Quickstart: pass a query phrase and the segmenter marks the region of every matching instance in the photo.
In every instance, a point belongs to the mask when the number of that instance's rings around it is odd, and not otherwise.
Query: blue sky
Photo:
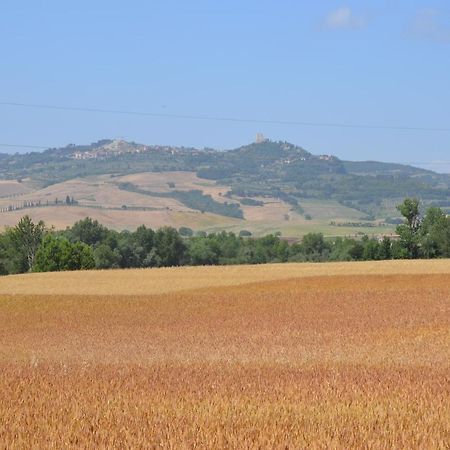
[[[389,127],[450,128],[450,4],[448,0],[334,1],[271,0],[183,1],[167,0],[129,1],[79,0],[75,2],[3,0],[0,5],[0,102],[11,102],[148,112],[163,114],[226,117],[268,121],[335,123]],[[344,159],[434,163],[431,168],[450,171],[450,141],[450,131],[433,131],[319,127],[265,123],[196,120],[14,107],[0,104],[0,143],[56,146],[120,137],[140,142],[228,149],[252,141],[257,131],[270,137],[299,144],[314,153],[332,153]],[[0,147],[0,151],[21,151],[27,149]]]

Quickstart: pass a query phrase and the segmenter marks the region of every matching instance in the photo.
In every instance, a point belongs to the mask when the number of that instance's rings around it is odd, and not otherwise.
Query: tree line
[[[67,195],[64,201],[57,198],[52,202],[48,200],[44,203],[41,202],[41,200],[26,200],[19,204],[11,204],[5,207],[0,208],[0,212],[8,212],[26,209],[33,208],[43,207],[51,205],[60,205],[71,206],[78,205],[78,201],[68,195]]]
[[[398,208],[404,218],[404,223],[397,226],[397,239],[377,239],[364,236],[360,240],[339,237],[327,240],[321,233],[307,233],[300,242],[290,243],[276,235],[269,235],[259,238],[253,238],[243,233],[237,235],[231,232],[207,233],[200,232],[195,235],[189,228],[183,227],[179,230],[169,227],[164,227],[154,230],[142,225],[133,232],[111,230],[88,217],[63,231],[49,230],[42,221],[34,223],[29,216],[24,216],[15,227],[7,228],[0,236],[0,274],[73,270],[160,267],[195,265],[258,264],[276,262],[303,262],[379,260],[395,259],[438,258],[450,257],[450,218],[440,208],[434,207],[428,209],[425,214],[421,216],[419,200],[407,198]]]

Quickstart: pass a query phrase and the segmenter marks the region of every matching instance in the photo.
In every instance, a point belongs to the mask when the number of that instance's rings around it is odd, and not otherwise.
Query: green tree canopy
[[[88,217],[75,223],[70,230],[71,240],[80,241],[86,244],[91,245],[95,245],[99,243],[107,237],[108,233],[108,229],[102,225],[96,220],[92,220],[92,219]]]
[[[419,201],[416,199],[406,198],[403,203],[397,206],[397,208],[405,218],[405,223],[397,226],[396,230],[398,235],[400,236],[400,244],[405,250],[405,254],[407,258],[417,258],[419,255],[419,233],[421,222],[420,218]]]
[[[427,258],[442,257],[450,257],[450,218],[439,208],[433,207],[428,209],[423,219],[420,231],[420,239],[423,256]]]
[[[8,231],[12,243],[16,251],[16,253],[19,259],[19,264],[22,271],[30,271],[33,266],[36,252],[42,241],[45,231],[45,225],[43,221],[39,221],[38,223],[34,223],[28,215],[22,217],[17,225]]]
[[[81,242],[71,243],[65,238],[51,234],[47,234],[44,238],[40,246],[37,251],[32,271],[39,272],[75,270],[82,270],[91,269],[95,267],[94,255],[91,247]]]
[[[156,258],[160,266],[178,266],[182,264],[185,258],[186,247],[177,230],[171,227],[163,227],[156,232],[155,236]]]

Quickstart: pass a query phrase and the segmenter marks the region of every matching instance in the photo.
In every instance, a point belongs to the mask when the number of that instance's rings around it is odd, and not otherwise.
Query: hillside
[[[264,141],[226,151],[140,144],[118,140],[103,140],[96,143],[80,146],[72,144],[62,148],[24,154],[0,155],[0,225],[12,225],[26,210],[36,218],[41,218],[58,227],[64,227],[87,214],[115,228],[134,228],[140,224],[186,226],[205,231],[224,229],[236,231],[248,229],[257,234],[278,231],[287,236],[297,236],[314,229],[330,234],[379,233],[390,232],[397,216],[395,206],[406,196],[419,197],[425,206],[433,204],[448,209],[450,205],[450,176],[404,165],[378,162],[355,162],[343,161],[332,155],[315,155],[298,146],[285,142]]]

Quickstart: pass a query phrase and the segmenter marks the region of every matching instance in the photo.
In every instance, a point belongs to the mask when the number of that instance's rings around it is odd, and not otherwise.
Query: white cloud
[[[437,42],[446,43],[450,43],[450,22],[444,23],[442,14],[438,11],[433,9],[423,9],[418,12],[410,27],[410,32],[413,36]]]
[[[367,26],[367,17],[361,14],[356,14],[349,6],[343,6],[329,13],[326,17],[323,23],[324,27],[328,29],[361,29]]]

